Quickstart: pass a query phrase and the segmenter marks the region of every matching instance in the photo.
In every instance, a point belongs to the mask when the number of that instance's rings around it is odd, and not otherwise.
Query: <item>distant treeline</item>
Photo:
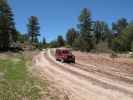
[[[71,47],[74,49],[84,51],[88,51],[86,52],[92,51],[105,52],[109,52],[113,50],[113,51],[118,52],[122,52],[133,51],[133,21],[128,22],[126,18],[122,18],[118,19],[118,21],[112,23],[112,27],[110,29],[107,23],[103,21],[97,20],[98,21],[93,21],[91,17],[91,12],[86,8],[84,8],[81,12],[80,16],[77,18],[79,19],[79,23],[77,29],[72,28],[67,31],[65,39],[64,40],[62,36],[58,36],[57,39],[57,40],[52,41],[50,45],[53,47],[58,47],[62,46]]]
[[[27,27],[27,33],[23,34],[22,34],[16,29],[14,19],[14,15],[11,8],[8,3],[7,0],[0,0],[0,50],[2,50],[6,51],[12,49],[18,49],[22,48],[21,44],[23,43],[25,45],[29,45],[30,48],[36,47],[40,44],[38,39],[40,26],[39,25],[38,18],[35,16],[33,16],[29,17]]]
[[[10,48],[14,48],[19,46],[21,44],[27,45],[32,48],[38,48],[57,47],[61,47],[63,46],[72,48],[76,50],[87,51],[85,52],[93,51],[108,52],[112,50],[116,52],[122,52],[133,51],[133,21],[127,21],[127,19],[126,18],[122,18],[118,19],[118,21],[112,23],[112,27],[110,28],[106,22],[98,20],[94,21],[91,16],[91,12],[86,8],[84,8],[78,18],[79,22],[76,29],[75,28],[71,28],[67,31],[65,39],[61,35],[57,37],[57,39],[50,42],[51,43],[46,43],[46,39],[44,37],[42,42],[39,41],[38,36],[40,36],[40,31],[39,33],[40,27],[38,17],[34,16],[29,17],[28,20],[27,29],[27,33],[23,34],[16,29],[14,19],[14,15],[11,8],[6,0],[0,0],[0,50],[9,50]]]

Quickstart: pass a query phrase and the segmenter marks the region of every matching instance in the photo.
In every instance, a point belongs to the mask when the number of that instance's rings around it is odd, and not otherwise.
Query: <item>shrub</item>
[[[96,52],[109,53],[113,51],[109,49],[108,44],[107,42],[101,42],[96,45],[95,44],[95,48],[92,50],[95,52]]]
[[[71,46],[69,45],[65,45],[66,48],[71,48]]]
[[[72,48],[75,50],[80,50],[80,46],[81,48],[80,43],[79,37],[77,40],[76,38],[73,44],[72,43]]]
[[[119,56],[114,52],[112,52],[110,56],[112,58],[117,58]]]
[[[133,53],[133,41],[131,44],[131,50]]]

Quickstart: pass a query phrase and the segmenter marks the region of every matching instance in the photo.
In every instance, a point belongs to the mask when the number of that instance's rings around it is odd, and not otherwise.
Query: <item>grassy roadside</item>
[[[31,60],[31,57],[26,56],[26,57],[22,54],[15,54],[15,56],[13,55],[6,57],[4,57],[4,60],[0,55],[0,100],[41,100],[41,97],[45,95],[46,96],[49,96],[49,98],[51,98],[47,100],[55,100],[54,97],[50,96],[49,95],[48,87],[48,83],[37,78],[33,76],[31,75],[33,74],[29,74],[26,64],[28,61],[30,64]]]

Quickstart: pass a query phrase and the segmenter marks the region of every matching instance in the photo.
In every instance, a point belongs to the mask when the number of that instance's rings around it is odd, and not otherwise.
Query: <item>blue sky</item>
[[[72,27],[76,27],[79,22],[78,21],[78,16],[80,15],[80,11],[85,7],[91,10],[93,20],[103,20],[107,22],[107,23],[111,25],[112,22],[117,20],[119,18],[124,17],[128,19],[129,21],[132,20],[133,20],[133,0],[8,0],[13,11],[17,29],[21,32],[25,34],[27,30],[26,26],[27,22],[27,18],[34,15],[34,16],[38,16],[40,22],[41,30],[40,29],[41,37],[45,36],[44,37],[48,40],[46,41],[50,41],[56,38],[58,34],[59,35],[63,35],[64,36],[68,29]]]

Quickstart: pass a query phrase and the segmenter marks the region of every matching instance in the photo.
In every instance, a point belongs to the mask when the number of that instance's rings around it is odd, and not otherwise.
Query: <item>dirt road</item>
[[[113,67],[98,67],[95,65],[89,64],[88,62],[80,61],[78,58],[78,62],[75,64],[68,64],[57,62],[53,56],[53,53],[49,50],[48,50],[45,55],[44,52],[42,52],[35,57],[35,65],[42,75],[43,78],[43,75],[48,77],[53,83],[57,88],[62,89],[64,93],[68,95],[69,99],[67,97],[66,100],[110,100],[133,100],[133,78],[131,74],[129,75],[128,75],[123,71],[120,73],[118,73],[114,70],[117,68]]]

